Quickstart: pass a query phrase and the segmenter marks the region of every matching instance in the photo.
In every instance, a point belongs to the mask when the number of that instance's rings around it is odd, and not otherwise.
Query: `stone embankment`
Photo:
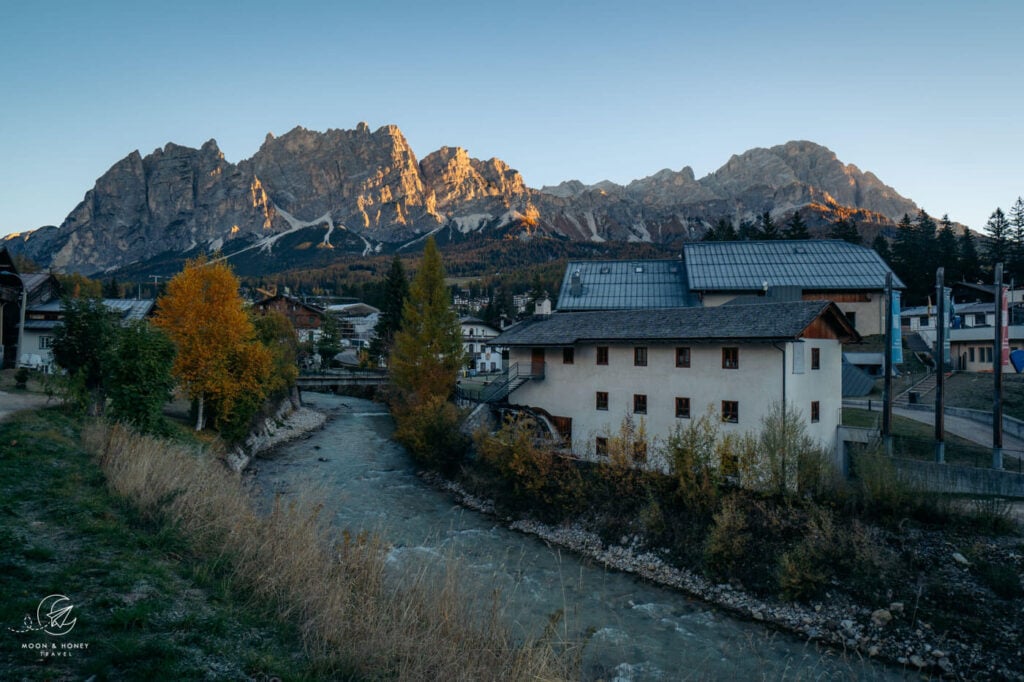
[[[323,427],[327,419],[326,414],[305,406],[294,408],[290,400],[285,400],[274,414],[263,419],[259,426],[246,440],[244,444],[227,454],[228,465],[236,472],[244,471],[254,457],[260,453]]]
[[[729,584],[715,583],[691,571],[669,565],[662,558],[639,547],[640,538],[624,538],[623,545],[607,545],[595,534],[575,524],[555,527],[530,520],[505,518],[511,529],[535,535],[548,543],[569,549],[594,560],[611,569],[632,573],[652,582],[677,589],[743,618],[751,619],[848,652],[873,658],[944,679],[976,679],[980,673],[984,679],[1024,680],[1021,660],[1000,660],[981,643],[951,640],[918,618],[914,605],[896,601],[872,609],[855,604],[843,595],[831,593],[821,602],[806,604],[759,598]],[[426,472],[422,477],[433,485],[451,493],[462,506],[487,514],[496,514],[493,502],[472,495],[458,484]],[[950,568],[943,574],[954,582],[957,569],[963,568],[964,557],[944,543],[935,543],[926,550]],[[927,538],[921,538],[923,545],[932,545]]]

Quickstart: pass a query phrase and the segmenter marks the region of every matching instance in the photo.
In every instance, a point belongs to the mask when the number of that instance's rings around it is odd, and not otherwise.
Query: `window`
[[[975,348],[973,347],[969,347],[969,362],[974,363],[975,361]]]
[[[609,355],[609,350],[607,346],[598,346],[596,349],[596,365],[608,365]]]
[[[634,347],[634,366],[647,366],[647,347]]]
[[[675,414],[676,418],[690,418],[690,399],[687,397],[675,397]]]
[[[722,401],[721,408],[722,422],[738,423],[738,401]]]
[[[920,316],[919,321],[919,325],[922,327],[927,327],[929,322],[929,316]]]
[[[735,347],[724,347],[722,350],[722,367],[726,369],[738,369],[738,353],[739,349]]]
[[[851,327],[856,328],[856,313],[851,311],[847,311],[844,313]]]
[[[596,394],[596,410],[608,410],[608,392],[598,391]]]
[[[798,342],[792,344],[793,356],[793,374],[803,374],[805,370],[805,343]]]
[[[39,336],[39,348],[42,350],[51,349],[53,344],[54,336]]]
[[[647,394],[634,394],[633,399],[633,412],[636,414],[647,414]]]
[[[811,348],[811,370],[820,370],[820,348]]]
[[[691,363],[690,354],[690,347],[676,347],[676,367],[681,368],[689,368]]]
[[[986,313],[976,313],[974,323],[975,321],[975,326],[985,326],[987,321],[986,320]]]
[[[646,441],[640,440],[633,443],[633,458],[635,463],[645,463],[647,459],[647,445]]]
[[[993,351],[992,347],[986,347],[985,350],[986,362],[991,363],[993,360]]]
[[[574,364],[574,348],[563,348],[563,364]]]
[[[596,437],[595,444],[595,451],[597,455],[602,456],[607,456],[608,452],[608,441],[606,437]]]
[[[812,423],[816,423],[820,421],[820,401],[811,401],[810,420]]]

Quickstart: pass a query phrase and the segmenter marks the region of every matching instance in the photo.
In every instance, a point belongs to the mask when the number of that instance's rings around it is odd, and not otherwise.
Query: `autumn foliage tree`
[[[205,407],[208,403],[212,408],[218,425],[230,422],[240,404],[250,405],[255,399],[263,400],[272,370],[272,357],[270,352],[256,337],[254,326],[245,310],[239,292],[239,282],[229,267],[223,262],[209,262],[203,257],[187,262],[183,271],[169,281],[165,295],[160,298],[154,323],[168,334],[177,350],[173,371],[188,397],[198,403],[196,430],[201,430],[205,424]]]

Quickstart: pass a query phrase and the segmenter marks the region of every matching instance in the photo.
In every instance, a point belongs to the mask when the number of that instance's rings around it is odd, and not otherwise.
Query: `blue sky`
[[[136,148],[144,155],[170,141],[196,147],[214,137],[228,160],[237,162],[254,154],[268,131],[280,135],[297,125],[316,130],[397,123],[420,158],[442,145],[463,146],[473,157],[505,159],[533,188],[570,179],[622,182],[690,164],[699,178],[749,148],[806,138],[831,148],[841,160],[869,171],[929,211],[980,229],[997,205],[1005,210],[1024,190],[1024,38],[1024,3],[1016,0],[854,2],[604,2],[359,2],[64,2],[11,0],[0,23],[0,235],[61,222],[109,167]]]

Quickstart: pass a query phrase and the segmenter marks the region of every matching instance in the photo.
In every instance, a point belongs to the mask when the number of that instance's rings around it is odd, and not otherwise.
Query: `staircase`
[[[476,396],[465,395],[461,397],[470,401],[482,403],[496,403],[504,401],[515,390],[531,379],[544,379],[544,373],[543,364],[537,365],[532,365],[527,373],[521,370],[518,363],[513,363],[506,372],[505,377],[492,383]]]
[[[917,396],[917,403],[920,404],[930,401],[927,397],[934,391],[937,381],[936,373],[932,372],[919,382],[915,384],[894,398],[893,405],[899,407],[905,407],[911,404],[909,396],[914,392]],[[945,378],[947,379],[952,376],[953,372],[945,372]]]

